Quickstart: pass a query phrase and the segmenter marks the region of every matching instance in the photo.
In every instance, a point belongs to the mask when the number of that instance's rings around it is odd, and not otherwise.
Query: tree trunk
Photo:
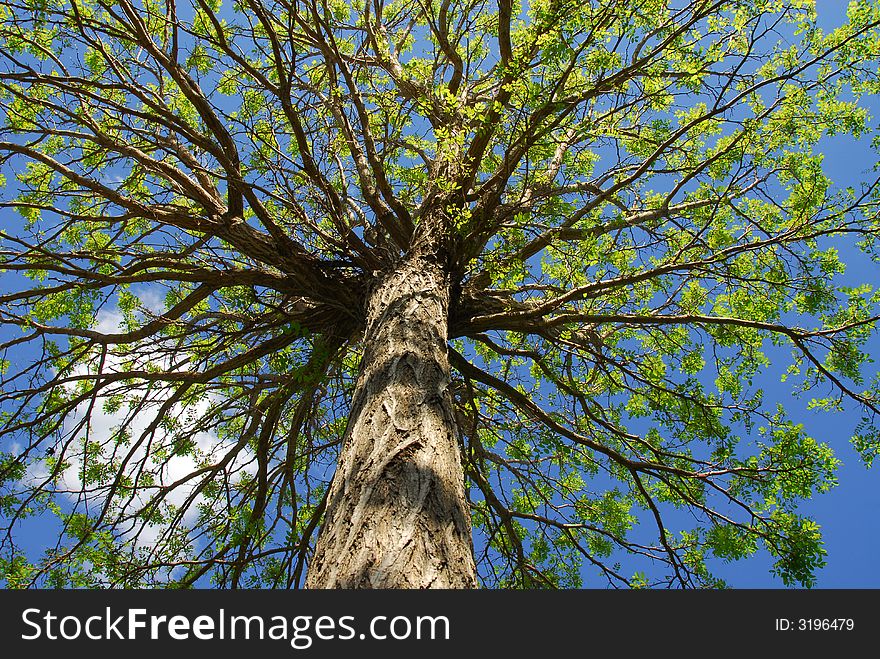
[[[459,432],[453,411],[447,344],[449,281],[442,267],[431,259],[410,256],[374,288],[368,301],[363,356],[338,467],[330,487],[326,514],[306,580],[308,588],[470,588],[477,587],[470,526],[458,440]]]

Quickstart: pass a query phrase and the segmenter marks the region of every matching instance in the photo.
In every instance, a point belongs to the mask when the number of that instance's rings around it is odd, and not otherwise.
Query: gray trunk
[[[375,288],[368,302],[364,346],[364,354],[339,463],[330,488],[327,511],[305,582],[308,588],[474,588],[476,583],[469,514],[465,497],[457,429],[449,385],[447,339],[449,284],[442,268],[430,259],[411,258],[403,262]]]

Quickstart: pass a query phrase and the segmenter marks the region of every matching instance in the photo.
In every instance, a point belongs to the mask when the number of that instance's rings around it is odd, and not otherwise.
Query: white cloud
[[[59,449],[57,457],[62,457],[70,464],[58,480],[58,488],[71,503],[77,502],[94,513],[106,504],[106,487],[86,491],[82,478],[83,460],[83,441],[87,436],[91,443],[105,447],[105,457],[126,463],[125,474],[132,478],[149,471],[157,486],[169,486],[200,468],[195,457],[216,464],[235,444],[234,440],[220,440],[212,432],[195,432],[196,457],[176,454],[159,464],[152,458],[157,448],[167,446],[172,438],[167,431],[159,427],[153,432],[148,431],[163,401],[162,391],[148,391],[145,386],[141,391],[126,392],[130,404],[142,401],[144,395],[150,395],[150,401],[130,419],[126,403],[116,411],[107,411],[104,406],[107,397],[99,397],[93,402],[82,402],[66,420],[63,431],[66,438],[64,450]],[[207,396],[191,406],[175,405],[166,416],[186,426],[204,416],[217,401]],[[103,333],[119,333],[124,318],[117,308],[101,310],[96,317],[95,329]],[[252,475],[256,470],[253,452],[245,446],[225,469]],[[179,507],[184,504],[200,481],[196,477],[170,491],[163,501]],[[164,303],[156,292],[146,289],[137,292],[141,302],[156,314],[164,311]],[[32,486],[43,482],[49,475],[44,461],[35,461],[24,479]],[[162,527],[147,525],[137,537],[138,545],[151,545],[158,539]],[[156,489],[148,489],[136,494],[126,506],[126,512],[133,512],[144,506]],[[123,357],[108,353],[103,366],[105,373],[123,371]],[[183,519],[184,524],[193,524],[204,497],[199,494],[188,508]],[[163,368],[169,368],[167,361],[144,353],[139,360]],[[130,438],[128,445],[115,443],[113,438],[123,424]],[[77,431],[77,426],[88,413],[88,423]],[[88,374],[85,366],[77,368],[76,375]]]

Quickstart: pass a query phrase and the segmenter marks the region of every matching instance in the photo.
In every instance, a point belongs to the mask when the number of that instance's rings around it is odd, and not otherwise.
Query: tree
[[[272,0],[1,0],[0,157],[7,177],[2,232],[2,381],[0,577],[10,586],[433,587],[568,587],[582,584],[718,586],[712,561],[742,559],[767,550],[783,583],[811,585],[825,555],[818,526],[803,512],[804,502],[835,484],[836,448],[810,434],[764,384],[782,368],[788,393],[826,410],[860,410],[852,441],[868,465],[878,449],[878,384],[867,345],[877,323],[880,298],[868,284],[844,278],[847,261],[877,263],[878,178],[833,183],[823,170],[822,140],[871,137],[870,117],[862,98],[879,90],[880,3],[852,2],[845,26],[823,32],[811,1],[536,0],[532,2]],[[36,557],[19,531],[31,517],[57,531],[57,540]]]

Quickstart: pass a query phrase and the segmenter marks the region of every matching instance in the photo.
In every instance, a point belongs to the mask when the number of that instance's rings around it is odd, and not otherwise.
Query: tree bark
[[[459,433],[453,409],[447,343],[450,286],[443,267],[431,258],[409,256],[381,280],[367,299],[364,351],[338,466],[330,487],[327,511],[305,582],[308,588],[473,588],[477,586],[470,525],[459,446]]]

